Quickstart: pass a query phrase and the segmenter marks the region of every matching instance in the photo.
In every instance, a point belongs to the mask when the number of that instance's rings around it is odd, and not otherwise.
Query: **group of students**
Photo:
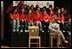
[[[61,9],[57,9],[57,11],[53,10],[52,7],[49,7],[48,9],[46,7],[44,7],[41,10],[40,7],[37,4],[36,7],[34,8],[33,4],[31,7],[29,6],[28,5],[25,7],[25,5],[21,5],[20,7],[16,6],[15,7],[14,6],[12,10],[11,13],[9,13],[9,18],[10,18],[10,20],[14,22],[13,24],[14,24],[15,27],[15,24],[17,22],[17,26],[18,26],[17,28],[19,27],[19,24],[21,22],[22,25],[24,22],[28,22],[29,25],[34,25],[34,24],[37,24],[37,25],[40,24],[40,27],[41,27],[41,22],[50,22],[52,20],[52,16],[55,15],[57,16],[57,21],[60,23],[64,21],[64,8],[62,8],[62,12]],[[61,12],[60,11],[61,11]]]
[[[21,4],[20,5],[18,4],[19,5],[12,8],[11,12],[9,14],[10,21],[12,26],[12,30],[13,30],[13,32],[23,32],[24,30],[26,30],[26,27],[28,27],[28,26],[33,26],[34,24],[35,26],[39,26],[39,29],[42,30],[42,25],[43,25],[43,22],[47,24],[47,23],[50,23],[49,26],[46,26],[47,28],[51,29],[52,31],[59,32],[62,36],[66,43],[68,43],[68,41],[66,41],[64,36],[61,31],[60,31],[59,24],[56,23],[64,23],[65,19],[64,17],[65,17],[65,12],[67,12],[64,10],[64,8],[59,9],[59,8],[52,8],[52,6],[51,5],[47,8],[44,6],[42,9],[37,4],[35,8],[32,4],[31,6],[25,4]],[[54,22],[51,22],[55,20],[55,23]],[[56,30],[55,30],[55,27],[56,27]],[[55,17],[57,17],[55,18]],[[51,26],[51,25],[53,25]],[[54,28],[53,27],[54,27]],[[57,30],[57,31],[56,30]]]

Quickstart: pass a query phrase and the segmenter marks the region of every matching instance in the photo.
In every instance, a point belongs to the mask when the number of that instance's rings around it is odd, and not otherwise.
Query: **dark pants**
[[[22,31],[23,33],[25,29],[25,22],[20,21],[20,30],[19,28],[20,32]]]
[[[47,22],[42,22],[42,29],[44,32],[43,31],[41,36],[42,42],[42,46],[44,47],[48,47],[49,45],[49,36],[48,27],[49,23]]]

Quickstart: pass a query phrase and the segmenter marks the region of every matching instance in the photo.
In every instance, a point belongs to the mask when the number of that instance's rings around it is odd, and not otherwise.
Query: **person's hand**
[[[46,22],[48,22],[48,20],[43,20]]]
[[[18,16],[16,19],[19,20]]]
[[[61,23],[59,20],[58,23]]]
[[[60,31],[56,30],[54,31],[58,33]]]
[[[24,21],[22,18],[22,23]]]
[[[10,18],[13,19],[13,17]]]

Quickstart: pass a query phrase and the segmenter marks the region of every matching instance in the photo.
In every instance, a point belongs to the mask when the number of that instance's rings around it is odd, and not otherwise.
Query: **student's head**
[[[24,8],[24,5],[21,5],[20,8]]]
[[[30,10],[30,6],[28,5],[27,4],[26,10]]]
[[[38,13],[40,12],[40,7],[36,8],[35,7],[35,12]]]
[[[68,14],[69,19],[68,20],[69,24],[71,24],[71,16],[72,15]]]
[[[54,10],[55,15],[56,14],[59,8],[60,7],[55,7]]]
[[[20,1],[18,4],[18,6],[24,5],[24,1]]]
[[[56,15],[61,17],[61,13],[60,9],[58,9]]]
[[[16,6],[14,7],[13,8],[11,13],[16,13],[18,10]]]
[[[71,24],[71,18],[69,18],[68,22],[69,20],[69,24]]]
[[[58,11],[59,15],[61,11],[60,10],[59,8]]]
[[[44,7],[43,6],[42,12],[45,13],[46,12],[46,8]]]
[[[52,8],[52,5],[50,3],[49,8]]]
[[[53,15],[52,20],[53,24],[55,22],[57,22],[57,16],[55,15]]]
[[[24,8],[28,7],[26,6],[28,5],[24,4]]]
[[[37,10],[40,11],[40,7],[38,7]]]
[[[23,12],[25,12],[25,9],[23,8],[20,10]]]
[[[49,6],[50,11],[51,9],[52,11],[52,7],[53,8],[51,4]]]
[[[64,12],[64,8],[62,6],[61,11],[62,12]]]
[[[26,13],[28,16],[31,12],[29,4],[27,7]]]
[[[38,3],[35,7],[35,8],[39,8],[39,7]]]
[[[30,9],[34,9],[34,7],[35,6],[31,5]]]

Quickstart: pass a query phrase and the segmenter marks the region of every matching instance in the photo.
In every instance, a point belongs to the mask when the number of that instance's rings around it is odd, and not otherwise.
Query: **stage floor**
[[[15,47],[3,46],[2,44],[1,48],[29,48],[27,47]],[[39,47],[40,48],[51,48],[49,47]],[[59,47],[60,48],[68,48],[66,47]],[[34,47],[34,48],[38,48],[38,47]],[[57,47],[53,47],[53,48],[57,48]]]

